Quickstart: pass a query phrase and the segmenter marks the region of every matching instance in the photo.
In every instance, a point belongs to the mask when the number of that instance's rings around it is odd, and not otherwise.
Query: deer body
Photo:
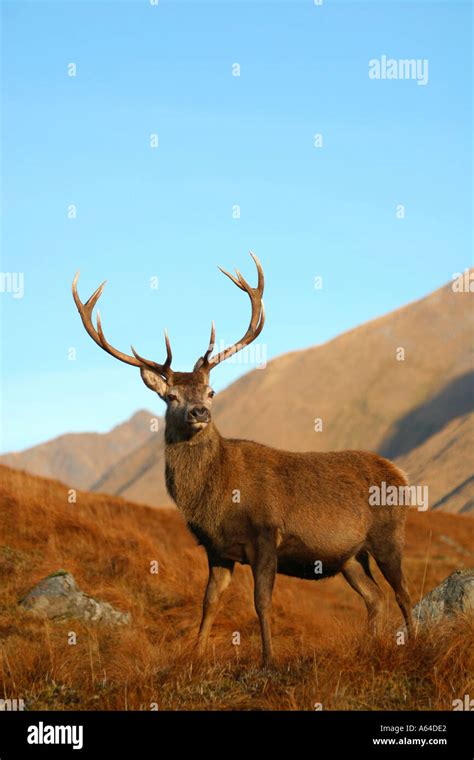
[[[189,527],[207,550],[225,559],[251,565],[255,550],[255,538],[261,530],[274,531],[279,572],[301,578],[318,579],[339,573],[347,560],[362,550],[387,522],[398,522],[398,508],[391,508],[391,520],[385,511],[376,506],[368,507],[368,488],[376,481],[397,485],[406,484],[402,474],[388,461],[374,454],[354,451],[322,453],[311,452],[305,453],[286,452],[250,441],[222,438],[212,423],[189,441],[167,444],[165,448],[167,489],[181,511]],[[322,573],[315,570],[315,561],[322,562]]]
[[[411,603],[402,569],[405,518],[408,509],[404,506],[371,506],[368,500],[371,486],[407,486],[406,477],[393,463],[375,454],[361,451],[287,453],[252,441],[222,438],[211,418],[213,391],[208,383],[212,368],[255,339],[264,327],[263,272],[257,258],[252,254],[258,269],[258,286],[252,289],[238,271],[236,277],[225,272],[235,284],[249,295],[252,308],[250,324],[242,340],[210,359],[214,346],[215,333],[213,324],[209,348],[197,361],[192,372],[176,372],[171,369],[171,348],[166,334],[167,359],[162,365],[143,358],[132,348],[133,356],[123,354],[105,340],[98,313],[96,329],[92,322],[92,311],[105,285],[100,286],[86,303],[82,304],[77,293],[77,274],[73,284],[73,295],[86,330],[100,347],[122,361],[139,368],[143,381],[166,402],[165,450],[166,486],[190,529],[207,552],[209,572],[197,645],[199,654],[204,653],[221,594],[230,582],[235,562],[251,565],[254,581],[254,599],[261,630],[264,663],[269,664],[273,655],[270,620],[271,600],[276,573],[281,573],[299,578],[318,579],[341,573],[366,604],[370,631],[375,631],[382,615],[384,597],[371,572],[368,556],[373,557],[394,591],[410,636],[412,632]]]

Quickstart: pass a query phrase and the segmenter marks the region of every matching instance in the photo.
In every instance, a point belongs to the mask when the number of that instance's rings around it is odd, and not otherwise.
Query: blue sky
[[[216,320],[218,341],[235,342],[247,328],[248,300],[216,268],[238,266],[251,282],[256,277],[248,249],[255,250],[265,268],[267,323],[261,336],[269,357],[325,341],[347,329],[427,294],[472,263],[472,167],[471,8],[469,3],[323,2],[175,2],[20,2],[2,2],[2,272],[24,273],[24,296],[0,292],[2,319],[2,451],[24,448],[67,431],[106,430],[143,406],[164,412],[163,404],[143,386],[136,372],[98,349],[83,330],[69,290],[73,274],[80,267],[79,291],[84,301],[104,278],[109,280],[100,304],[105,332],[111,342],[127,352],[131,341],[142,354],[161,362],[164,358],[162,328],[169,328],[176,369],[188,370],[207,345],[211,320]],[[428,59],[429,81],[369,79],[368,61],[382,57]],[[251,367],[228,364],[215,369],[214,386],[218,391]],[[68,204],[76,205],[77,219],[67,219]],[[405,206],[405,219],[396,218],[397,203]],[[150,134],[158,134],[159,148],[150,147]],[[69,63],[77,65],[76,77],[67,76]],[[323,290],[314,290],[316,276],[323,277]],[[322,147],[314,147],[314,134],[322,134]],[[158,289],[149,288],[151,277],[158,277]],[[240,205],[240,219],[233,218],[233,206]],[[234,63],[240,64],[240,76],[232,76]]]

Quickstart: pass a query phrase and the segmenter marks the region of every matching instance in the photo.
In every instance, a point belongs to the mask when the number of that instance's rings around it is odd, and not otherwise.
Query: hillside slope
[[[132,451],[141,443],[153,437],[150,431],[150,420],[154,417],[150,412],[143,410],[137,412],[129,419],[106,433],[82,433],[66,434],[21,452],[6,454],[0,457],[0,462],[8,466],[25,470],[33,474],[56,478],[72,486],[87,489],[95,483],[103,472]]]
[[[313,710],[316,701],[326,709],[452,710],[452,699],[469,692],[474,646],[472,627],[466,620],[425,636],[422,632],[411,646],[397,646],[393,635],[401,619],[391,591],[376,568],[373,572],[386,597],[388,619],[385,634],[375,642],[366,635],[364,604],[341,576],[319,583],[277,576],[272,616],[277,665],[271,675],[259,669],[260,637],[253,602],[251,573],[248,567],[238,566],[215,622],[209,654],[202,664],[194,661],[192,649],[199,623],[201,601],[206,582],[207,566],[204,549],[195,544],[177,510],[157,510],[109,496],[78,492],[75,505],[68,502],[66,485],[36,477],[0,465],[0,630],[3,666],[0,670],[0,692],[5,699],[21,695],[28,709],[148,710],[153,702],[161,709],[240,709]],[[405,568],[413,603],[454,570],[473,565],[474,520],[458,515],[412,511],[408,519]],[[60,568],[72,572],[81,590],[131,613],[131,624],[116,629],[70,620],[55,623],[34,618],[18,606],[18,601],[35,582]],[[76,646],[65,645],[71,630],[77,634]],[[150,562],[159,562],[159,572],[150,573]],[[233,645],[236,630],[240,635],[240,646]]]
[[[473,472],[474,412],[452,420],[439,432],[428,438],[425,442],[408,453],[398,458],[397,462],[403,470],[409,472],[413,482],[428,484],[430,505],[431,509],[441,509],[445,511],[465,513],[473,512],[474,508]]]
[[[474,319],[471,293],[454,293],[450,285],[446,285],[423,299],[348,332],[325,344],[276,358],[263,370],[255,370],[242,377],[216,397],[214,418],[222,435],[248,438],[285,449],[304,450],[325,450],[351,448],[374,450],[393,458],[407,470],[413,483],[422,480],[430,485],[430,503],[448,511],[472,509],[474,500],[471,451],[474,441],[471,412],[474,408],[474,388],[472,362]],[[158,436],[109,469],[93,488],[156,505],[172,504],[165,490],[162,436]],[[322,418],[323,432],[314,432],[315,418]],[[397,361],[397,351],[402,347],[405,352],[404,361]]]

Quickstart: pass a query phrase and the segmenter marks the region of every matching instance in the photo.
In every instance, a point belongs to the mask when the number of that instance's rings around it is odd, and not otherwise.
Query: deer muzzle
[[[204,424],[208,423],[210,419],[210,410],[205,406],[201,405],[197,405],[190,408],[188,412],[188,422],[195,424],[199,423]]]

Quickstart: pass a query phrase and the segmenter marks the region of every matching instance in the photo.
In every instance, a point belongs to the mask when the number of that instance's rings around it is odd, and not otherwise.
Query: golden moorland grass
[[[452,700],[474,693],[473,672],[474,635],[472,622],[463,617],[419,634],[414,644],[396,645],[395,631],[402,621],[390,589],[377,571],[376,576],[387,595],[387,621],[384,633],[373,641],[366,635],[364,604],[340,576],[317,583],[278,576],[274,595],[273,626],[277,664],[273,669],[261,670],[259,630],[252,604],[252,578],[248,568],[238,567],[216,621],[208,656],[199,663],[192,654],[207,571],[205,554],[188,533],[178,512],[133,505],[115,497],[78,492],[76,503],[68,503],[68,489],[61,484],[0,466],[0,697],[25,699],[27,709],[148,710],[155,705],[164,710],[312,710],[320,703],[324,709],[362,710],[452,709]],[[472,565],[474,521],[462,515],[414,512],[408,517],[406,571],[414,603],[455,569]],[[119,628],[84,623],[71,619],[61,622],[44,621],[19,608],[18,600],[36,581],[62,568],[72,573],[81,589],[131,614],[131,624]],[[78,643],[70,646],[67,635],[75,631]],[[157,575],[149,572],[152,561],[160,563]],[[238,633],[241,645],[233,645]]]

